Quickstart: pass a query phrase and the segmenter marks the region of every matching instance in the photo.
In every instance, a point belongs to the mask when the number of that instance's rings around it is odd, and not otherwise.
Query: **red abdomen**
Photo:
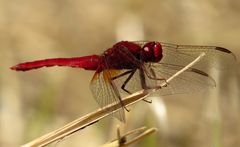
[[[67,58],[57,58],[40,60],[29,62],[21,63],[15,66],[11,67],[12,70],[23,71],[25,71],[39,68],[43,67],[60,66],[65,66],[77,68],[83,68],[87,70],[96,70],[99,65],[100,56],[94,55],[90,56],[79,57]]]

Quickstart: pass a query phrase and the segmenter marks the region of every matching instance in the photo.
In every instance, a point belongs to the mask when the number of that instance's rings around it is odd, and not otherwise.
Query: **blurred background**
[[[56,57],[68,57],[101,54],[105,49],[110,47],[116,42],[122,40],[152,40],[179,44],[210,45],[222,46],[234,52],[238,59],[240,58],[240,46],[239,42],[240,28],[240,1],[232,0],[184,0],[180,1],[170,0],[155,0],[143,1],[123,0],[119,1],[107,0],[90,0],[86,1],[72,0],[67,1],[59,0],[38,1],[30,0],[0,0],[0,92],[0,146],[12,147],[21,145],[58,128],[73,120],[99,108],[93,98],[89,89],[89,84],[94,72],[80,69],[57,67],[40,69],[27,72],[19,72],[11,71],[9,67],[21,62]],[[239,68],[232,67],[220,73],[215,73],[215,78],[217,82],[217,88],[194,94],[174,95],[162,97],[154,97],[152,104],[141,102],[131,107],[131,112],[127,114],[127,124],[122,124],[111,117],[105,118],[98,123],[78,132],[74,135],[59,142],[57,146],[65,147],[70,146],[74,147],[81,146],[98,146],[116,138],[116,125],[120,124],[124,132],[143,126],[156,127],[160,130],[155,134],[147,137],[134,146],[193,147],[233,147],[240,146],[240,131]]]

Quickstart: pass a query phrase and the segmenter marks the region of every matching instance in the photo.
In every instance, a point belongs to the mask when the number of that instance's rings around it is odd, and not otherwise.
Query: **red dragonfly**
[[[236,59],[233,53],[227,49],[221,47],[211,46],[178,45],[152,41],[153,42],[138,41],[134,42],[122,41],[115,44],[100,55],[93,55],[81,57],[65,58],[57,58],[33,61],[19,64],[10,68],[13,70],[20,71],[25,71],[43,67],[58,66],[67,66],[77,68],[82,68],[88,70],[94,70],[95,72],[90,84],[90,88],[95,99],[100,106],[103,107],[111,103],[116,103],[121,104],[122,108],[114,115],[121,121],[125,122],[124,108],[127,110],[123,104],[121,99],[124,94],[130,94],[141,89],[153,88],[159,85],[172,75],[198,57],[203,51],[207,55],[198,63],[171,81],[166,87],[162,87],[160,91],[160,95],[166,95],[180,93],[184,93],[194,91],[198,91],[207,87],[215,87],[215,80],[207,73],[210,68],[216,68],[218,69],[232,64]]]

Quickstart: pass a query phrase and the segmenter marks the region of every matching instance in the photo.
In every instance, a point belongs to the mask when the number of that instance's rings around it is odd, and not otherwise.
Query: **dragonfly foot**
[[[130,110],[126,107],[124,105],[124,109],[128,112],[130,112]]]
[[[164,79],[164,83],[165,82],[163,86],[160,87],[167,87],[169,85],[169,81],[168,83],[166,79]]]
[[[148,103],[152,103],[152,100],[148,100],[144,99],[142,100]]]

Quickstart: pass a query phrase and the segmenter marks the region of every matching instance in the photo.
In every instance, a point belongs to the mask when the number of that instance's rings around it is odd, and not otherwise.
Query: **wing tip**
[[[228,54],[231,54],[234,58],[234,60],[238,60],[237,59],[234,53],[231,51],[225,48],[222,47],[218,47],[218,46],[214,49]]]
[[[215,49],[219,51],[231,54],[233,53],[229,50],[225,48],[221,47],[216,47]]]

